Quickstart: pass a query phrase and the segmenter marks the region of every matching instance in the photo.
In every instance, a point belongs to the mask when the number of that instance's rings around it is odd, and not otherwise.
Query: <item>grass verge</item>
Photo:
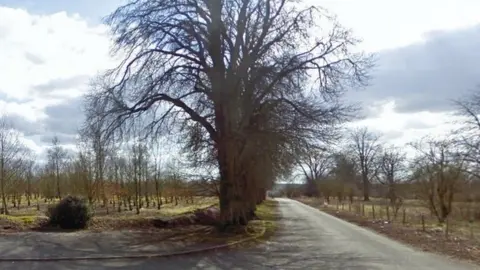
[[[260,221],[262,221],[264,227],[265,227],[263,236],[259,237],[259,239],[267,239],[275,233],[278,228],[278,224],[277,222],[279,218],[278,205],[278,201],[272,200],[266,200],[264,203],[260,204],[257,208],[256,214]],[[254,226],[256,221],[252,221]]]
[[[222,244],[233,244],[243,240],[244,239],[252,239],[252,241],[248,241],[234,246],[243,248],[258,244],[270,238],[275,232],[278,226],[277,224],[278,216],[278,202],[273,200],[265,200],[262,204],[258,205],[255,213],[257,217],[257,219],[250,221],[248,226],[236,228],[228,232],[220,232],[212,227],[208,233],[199,236],[199,241],[208,242],[221,245]]]
[[[44,218],[38,216],[32,215],[13,216],[9,215],[0,215],[0,231],[4,230],[15,231],[20,231],[27,230],[38,225]]]

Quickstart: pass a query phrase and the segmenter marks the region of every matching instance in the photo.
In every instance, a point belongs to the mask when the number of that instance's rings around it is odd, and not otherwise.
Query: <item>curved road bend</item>
[[[480,269],[480,267],[442,257],[437,255],[421,252],[360,227],[351,224],[331,216],[311,207],[289,199],[278,199],[282,216],[280,232],[267,243],[249,250],[227,251],[188,256],[142,260],[83,261],[62,262],[24,263],[20,262],[10,263],[4,262],[0,263],[0,269],[4,270],[11,269],[19,270],[34,269],[48,269],[52,270],[69,269],[213,269],[318,269],[326,270],[331,269],[348,269],[365,270],[386,269],[451,270]]]

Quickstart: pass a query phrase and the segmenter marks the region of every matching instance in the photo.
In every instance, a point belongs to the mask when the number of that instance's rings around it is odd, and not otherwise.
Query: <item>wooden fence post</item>
[[[473,224],[474,220],[472,218],[469,220],[469,224],[470,238],[473,239],[474,239],[474,233]]]
[[[449,218],[447,217],[445,221],[445,238],[447,239],[449,238],[449,234],[450,226]]]
[[[422,230],[424,233],[426,231],[425,226],[425,218],[423,214],[421,216]]]
[[[387,220],[390,221],[390,216],[389,207],[387,204],[386,208]]]
[[[406,222],[406,210],[404,207],[403,209],[402,224],[404,224],[405,226]]]
[[[372,216],[374,220],[375,218],[375,208],[373,203],[372,205]]]
[[[365,216],[365,205],[363,202],[361,208],[362,206],[362,216]]]

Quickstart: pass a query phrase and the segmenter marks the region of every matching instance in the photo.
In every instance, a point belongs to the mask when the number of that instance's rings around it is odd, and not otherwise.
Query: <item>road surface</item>
[[[321,269],[354,269],[358,270],[393,269],[451,270],[480,269],[480,267],[457,261],[441,256],[418,251],[379,235],[326,214],[318,210],[298,202],[286,199],[278,199],[282,216],[278,233],[269,242],[248,250],[232,250],[198,255],[141,260],[81,261],[51,262],[0,262],[0,269],[7,270],[48,269],[52,270],[77,269],[213,269]]]

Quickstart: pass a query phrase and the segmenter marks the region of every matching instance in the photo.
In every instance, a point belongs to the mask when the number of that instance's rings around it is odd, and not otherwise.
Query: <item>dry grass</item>
[[[36,226],[46,219],[44,218],[46,217],[30,216],[16,216],[4,215],[0,215],[0,232],[7,230],[8,231],[19,231],[28,230],[31,228]]]
[[[218,197],[194,197],[193,203],[183,200],[179,200],[178,204],[172,203],[163,203],[159,211],[156,206],[150,205],[150,207],[144,207],[140,209],[140,213],[137,215],[134,206],[132,211],[125,209],[122,205],[121,212],[118,212],[118,207],[114,207],[111,205],[109,205],[109,211],[107,215],[106,209],[99,206],[95,206],[94,211],[94,216],[99,217],[97,218],[103,217],[112,218],[110,217],[121,218],[134,218],[141,217],[145,218],[158,217],[170,217],[184,214],[192,212],[196,210],[206,208],[218,204]]]
[[[395,216],[391,207],[388,207],[388,203],[385,199],[373,198],[368,202],[356,201],[351,205],[347,202],[342,203],[335,200],[332,200],[329,206],[330,208],[341,211],[349,211],[358,214],[362,214],[372,220],[386,220],[392,223],[415,228],[424,230],[442,231],[446,230],[447,224],[439,224],[438,219],[433,215],[430,212],[423,202],[418,200],[406,200]],[[468,238],[475,238],[480,240],[480,221],[471,222],[470,215],[466,213],[465,209],[472,206],[466,203],[454,202],[453,209],[448,219],[448,233],[453,236]]]
[[[128,208],[126,211],[122,205],[121,212],[118,212],[118,207],[113,208],[113,204],[109,206],[108,215],[105,208],[98,205],[92,206],[93,216],[89,228],[96,231],[107,230],[130,229],[152,229],[152,220],[157,219],[167,219],[176,216],[188,214],[198,209],[203,209],[218,204],[218,198],[214,197],[194,197],[193,202],[179,199],[177,203],[164,203],[159,211],[155,205],[150,204],[150,207],[144,207],[140,209],[140,213],[136,214],[135,207],[131,212]],[[26,204],[18,208],[13,208],[9,209],[9,215],[0,215],[0,231],[5,230],[10,231],[29,230],[38,226],[40,223],[45,222],[46,218],[45,213],[49,206],[54,205],[58,200],[46,203],[42,200],[39,211],[36,205],[27,206]]]
[[[274,234],[274,233],[278,227],[278,223],[277,222],[279,218],[278,206],[278,202],[274,200],[266,200],[265,202],[258,206],[257,207],[256,215],[263,222],[266,231],[264,237],[268,237]],[[250,223],[255,222],[254,220]]]
[[[218,197],[205,197],[197,196],[193,198],[193,203],[187,202],[183,199],[179,199],[177,204],[174,202],[165,203],[166,198],[162,198],[163,203],[160,210],[157,210],[157,206],[154,204],[155,198],[150,198],[150,207],[146,207],[145,199],[142,197],[143,208],[140,209],[140,215],[151,216],[161,215],[164,216],[172,216],[181,214],[210,206],[218,203]],[[49,200],[39,199],[38,202],[38,210],[37,207],[37,200],[31,200],[31,205],[28,207],[26,199],[22,199],[22,203],[19,207],[15,207],[10,203],[8,208],[9,216],[37,216],[44,217],[46,212],[49,207],[58,203],[58,199]],[[108,206],[108,215],[128,215],[132,212],[135,216],[135,205],[132,211],[122,205],[120,214],[118,211],[118,201],[114,206],[111,202]],[[101,205],[101,202],[95,202],[92,208],[94,215],[99,216],[106,215],[106,208]]]
[[[277,228],[277,221],[279,217],[278,212],[278,202],[273,200],[265,200],[262,204],[258,205],[255,213],[258,219],[250,221],[248,225],[244,227],[234,229],[233,231],[225,232],[219,232],[212,228],[211,231],[203,236],[205,241],[220,244],[234,243],[246,238],[250,238],[254,237],[256,241],[243,243],[240,245],[236,245],[236,247],[246,247],[264,241],[273,235]]]

